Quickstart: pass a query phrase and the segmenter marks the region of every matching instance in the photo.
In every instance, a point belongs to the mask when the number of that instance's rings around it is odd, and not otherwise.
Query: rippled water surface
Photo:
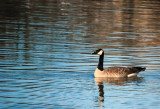
[[[61,109],[65,108],[72,109],[156,109],[160,108],[160,23],[160,2],[157,0],[130,0],[126,1],[118,0],[49,0],[6,0],[4,1],[0,1],[0,80],[0,109]],[[140,73],[140,75],[136,78],[94,78],[93,74],[98,62],[98,56],[90,55],[96,48],[103,48],[105,52],[104,67],[117,66],[138,66],[147,67],[146,71]]]

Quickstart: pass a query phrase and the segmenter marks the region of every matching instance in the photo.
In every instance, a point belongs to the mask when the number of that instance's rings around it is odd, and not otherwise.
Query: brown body
[[[95,71],[94,76],[97,77],[127,77],[136,76],[140,71],[144,71],[145,69],[146,68],[136,67],[110,67],[106,69],[105,69],[102,71],[97,68]]]

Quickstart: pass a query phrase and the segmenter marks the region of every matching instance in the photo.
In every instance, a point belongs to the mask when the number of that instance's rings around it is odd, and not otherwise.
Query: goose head
[[[95,50],[92,54],[102,55],[104,52],[102,49],[99,49]]]

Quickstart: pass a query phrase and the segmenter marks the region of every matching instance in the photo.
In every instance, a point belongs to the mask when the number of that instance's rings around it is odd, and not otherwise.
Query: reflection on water
[[[103,84],[99,85],[98,84],[99,90],[99,101],[102,102],[104,101],[104,93],[103,86],[104,88]]]
[[[101,77],[97,77],[99,78],[95,78],[96,85],[98,86],[99,94],[99,100],[100,102],[104,102],[104,89],[103,89],[106,83],[113,85],[125,86],[129,84],[127,83],[135,82],[133,83],[137,82],[135,83],[141,83],[143,79],[142,77],[136,77],[126,78],[128,77],[123,78],[119,78],[115,77],[117,78],[107,77],[105,78]]]
[[[160,9],[160,2],[157,0],[141,0],[141,2],[137,0],[130,0],[126,1],[118,0],[86,0],[74,0],[70,1],[62,0],[47,0],[43,1],[39,0],[1,0],[0,3],[0,82],[0,105],[2,109],[11,108],[65,108],[84,108],[89,109],[102,107],[103,108],[141,108],[149,108],[156,109],[160,107],[159,91],[160,53],[160,23],[159,19]],[[91,52],[98,48],[103,48],[105,52],[104,67],[115,66],[143,66],[148,68],[145,72],[140,73],[139,78],[131,80],[126,79],[122,80],[110,79],[98,79],[93,77],[93,72],[97,65],[97,56],[90,55]],[[97,96],[100,95],[103,99],[97,102]],[[99,81],[97,85],[95,85],[95,81]]]
[[[123,86],[124,84],[124,86],[128,84],[125,83],[134,82],[132,81],[136,82],[135,81],[139,82],[143,80],[143,78],[141,77],[137,77],[123,78],[114,78],[111,77],[107,78],[95,78],[95,81],[97,85],[102,85],[100,84],[107,83],[117,85]]]

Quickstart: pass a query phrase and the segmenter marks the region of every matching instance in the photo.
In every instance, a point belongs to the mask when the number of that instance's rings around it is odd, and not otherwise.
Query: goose
[[[144,67],[110,67],[105,69],[103,68],[104,52],[102,49],[98,49],[96,50],[91,54],[95,54],[100,55],[99,58],[99,62],[97,67],[94,73],[94,76],[97,77],[132,77],[137,76],[139,72],[144,71],[145,71],[146,68]]]

